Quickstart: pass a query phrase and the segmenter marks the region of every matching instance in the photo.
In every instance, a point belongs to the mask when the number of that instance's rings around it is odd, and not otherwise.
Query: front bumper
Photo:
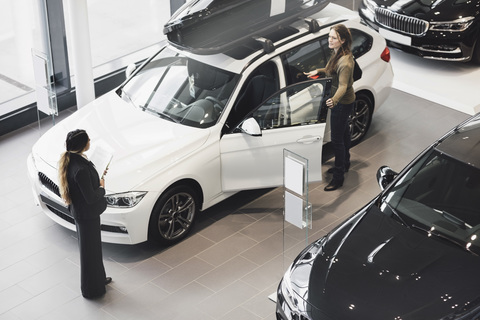
[[[143,242],[148,239],[148,226],[151,209],[148,206],[151,195],[147,194],[138,205],[132,208],[124,209],[120,209],[107,207],[106,211],[101,216],[101,236],[103,242],[121,244],[135,244]],[[27,160],[28,175],[31,183],[35,204],[39,206],[46,215],[55,222],[72,231],[76,231],[75,221],[64,202],[59,196],[55,188],[55,182],[50,178],[55,171],[48,168],[42,168],[43,173],[41,179],[33,155],[31,153]]]
[[[471,60],[473,55],[474,49],[478,36],[478,28],[472,26],[463,32],[438,32],[427,31],[423,36],[410,36],[404,35],[393,30],[387,30],[376,22],[375,19],[368,10],[362,6],[359,10],[359,14],[363,21],[370,27],[383,35],[390,47],[399,49],[405,52],[419,56],[427,59],[466,62]],[[410,45],[402,43],[396,38],[403,38],[411,41]],[[382,34],[382,29],[393,35],[390,37],[385,33]]]

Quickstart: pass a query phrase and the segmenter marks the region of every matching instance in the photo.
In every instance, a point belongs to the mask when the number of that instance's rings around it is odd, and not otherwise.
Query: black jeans
[[[349,168],[350,164],[350,154],[349,150],[351,145],[351,140],[350,129],[348,125],[348,120],[353,108],[354,103],[348,104],[340,104],[340,103],[331,109],[331,116],[330,120],[331,132],[331,140],[334,151],[335,161],[335,169],[333,175],[333,181],[340,183],[343,183],[345,170]]]

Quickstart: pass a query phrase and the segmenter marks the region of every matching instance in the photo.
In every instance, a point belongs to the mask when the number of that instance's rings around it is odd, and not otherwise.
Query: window
[[[284,63],[287,84],[292,84],[304,81],[309,80],[304,74],[304,72],[308,72],[325,66],[328,60],[331,51],[328,48],[328,38],[326,37],[321,38],[321,39],[296,48],[282,55],[282,59]]]
[[[288,84],[291,84],[308,80],[304,73],[320,68],[324,68],[326,65],[330,56],[331,52],[328,46],[328,36],[325,35],[318,40],[296,48],[288,52],[282,56],[283,61]],[[355,58],[358,58],[368,52],[371,48],[373,39],[368,34],[356,29],[350,29],[352,36],[352,52]]]
[[[271,129],[289,126],[309,125],[318,123],[325,118],[321,115],[326,112],[326,108],[321,113],[321,109],[325,92],[327,91],[325,83],[330,80],[321,79],[321,80],[306,81],[286,88],[266,101],[257,109],[253,112],[252,117],[257,120],[262,130],[266,130]]]

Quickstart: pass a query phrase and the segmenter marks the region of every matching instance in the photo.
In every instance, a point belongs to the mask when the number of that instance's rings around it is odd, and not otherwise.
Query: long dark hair
[[[68,133],[66,139],[65,145],[67,150],[62,154],[58,164],[59,186],[61,196],[67,204],[71,204],[71,198],[69,192],[68,182],[67,178],[68,166],[70,161],[70,157],[71,153],[82,153],[86,147],[89,140],[88,135],[85,130],[78,129]]]
[[[339,59],[343,56],[351,54],[352,37],[349,29],[345,25],[341,24],[333,25],[330,30],[335,30],[340,40],[344,41],[341,47],[336,51],[338,52],[332,51],[332,55],[328,62],[326,66],[326,71],[325,69],[327,75],[332,75],[336,70]]]

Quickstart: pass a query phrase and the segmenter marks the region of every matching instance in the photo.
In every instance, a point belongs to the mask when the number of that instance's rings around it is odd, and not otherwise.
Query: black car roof
[[[447,138],[438,145],[437,144],[436,149],[448,155],[453,158],[473,166],[480,168],[480,113],[468,120],[467,123],[457,128],[454,133]]]
[[[261,47],[268,52],[273,50],[272,45],[273,41],[264,37],[281,28],[286,27],[295,20],[306,19],[311,15],[319,11],[329,4],[329,0],[285,0],[285,8],[275,13],[273,1],[267,0],[192,0],[179,9],[164,26],[164,33],[172,45],[197,54],[208,54],[223,53],[235,48],[252,42],[252,39],[259,41]],[[316,31],[318,27],[317,21],[312,21],[312,31]],[[254,49],[258,50],[257,43]]]

